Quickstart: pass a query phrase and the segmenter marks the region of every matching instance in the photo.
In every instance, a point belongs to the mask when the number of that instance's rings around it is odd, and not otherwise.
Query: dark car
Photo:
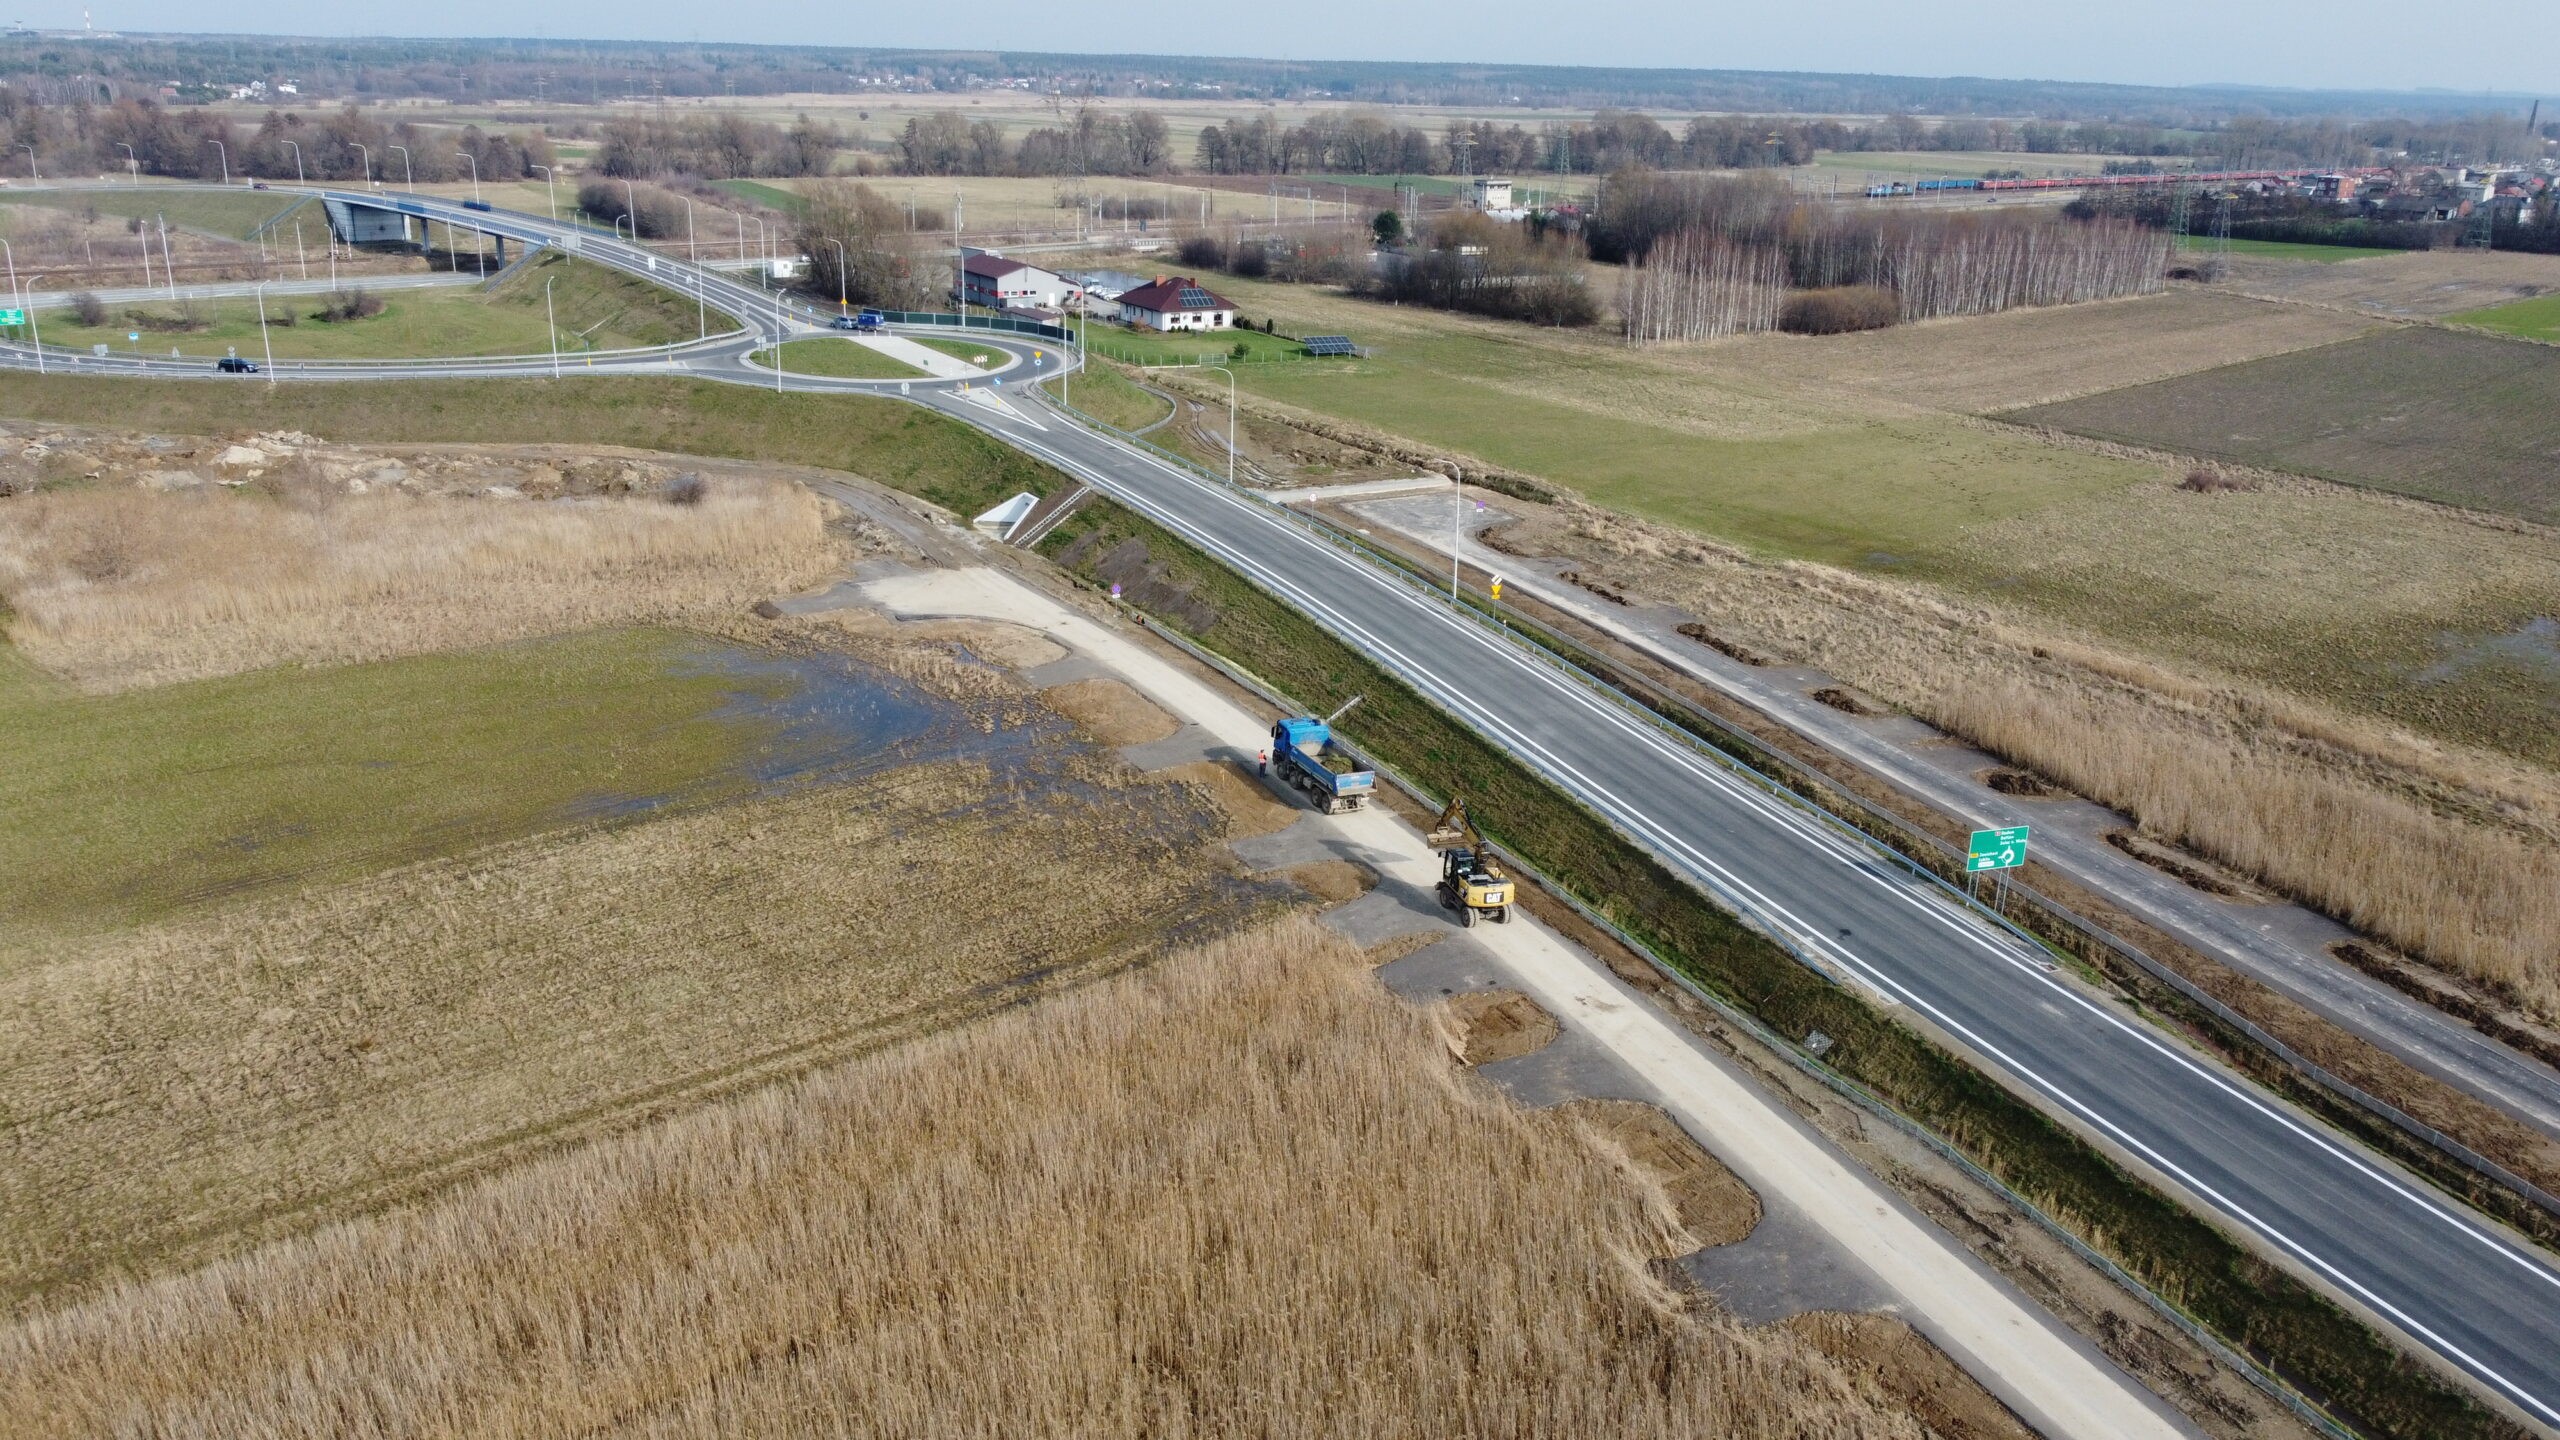
[[[270,189],[268,182],[261,181],[253,182],[253,189],[262,191]]]
[[[260,369],[258,364],[245,358],[236,356],[226,356],[217,361],[217,370],[222,373],[233,374],[258,374]]]
[[[488,201],[477,199],[462,201],[463,208],[476,211],[488,212],[494,208]]]
[[[861,324],[857,317],[849,315],[840,315],[831,321],[831,328],[850,331],[862,328]]]

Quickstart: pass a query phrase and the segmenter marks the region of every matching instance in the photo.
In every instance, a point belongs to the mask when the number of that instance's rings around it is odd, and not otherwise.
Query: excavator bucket
[[[1426,833],[1426,844],[1433,849],[1445,849],[1461,843],[1464,838],[1464,830],[1455,826],[1442,826],[1433,829]]]

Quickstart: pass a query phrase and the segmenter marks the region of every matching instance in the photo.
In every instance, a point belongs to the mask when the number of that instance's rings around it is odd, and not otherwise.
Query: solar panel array
[[[1356,349],[1349,337],[1340,335],[1317,335],[1306,337],[1302,342],[1308,354],[1315,356],[1344,356],[1356,354]]]
[[[1209,292],[1203,289],[1190,287],[1180,289],[1178,300],[1179,305],[1185,308],[1221,308],[1215,297]]]

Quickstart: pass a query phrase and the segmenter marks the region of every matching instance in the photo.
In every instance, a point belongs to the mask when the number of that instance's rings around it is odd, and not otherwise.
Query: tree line
[[[1169,129],[1162,117],[1146,109],[1116,112],[1085,105],[1059,125],[1033,128],[1018,142],[1008,142],[1002,127],[983,119],[973,122],[957,111],[941,110],[910,118],[896,139],[897,165],[902,173],[913,175],[1146,175],[1164,173],[1175,168]]]
[[[388,126],[351,106],[326,114],[271,110],[253,127],[245,127],[224,115],[203,109],[163,107],[149,100],[124,100],[109,104],[38,104],[12,89],[0,88],[0,127],[22,159],[30,146],[37,172],[51,178],[135,173],[191,180],[217,180],[224,174],[272,179],[349,180],[369,175],[398,183],[447,181],[468,173],[475,160],[483,180],[524,178],[554,160],[549,140],[541,132],[424,125],[407,121]]]
[[[716,179],[821,176],[830,173],[846,139],[837,128],[801,114],[789,128],[724,114],[703,116],[625,115],[609,121],[603,128],[595,162],[597,171],[619,179],[692,174]]]

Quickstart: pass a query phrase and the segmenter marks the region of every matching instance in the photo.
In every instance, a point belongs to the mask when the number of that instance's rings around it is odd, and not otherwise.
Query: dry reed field
[[[1584,1148],[1570,1121],[1518,1110],[1449,1065],[1433,1020],[1386,995],[1355,950],[1297,919],[1051,1002],[524,1167],[423,1208],[357,1222],[21,1323],[0,1334],[0,1428],[21,1436],[759,1435],[1214,1436],[1299,1435],[1925,1437],[1921,1424],[1790,1332],[1744,1330],[1650,1279],[1644,1258],[1682,1245],[1668,1202]]]
[[[2301,896],[2445,968],[2488,984],[2547,1018],[2560,1010],[2560,794],[2560,778],[2503,757],[2438,745],[2255,685],[2172,670],[2057,627],[1905,584],[1799,562],[1768,563],[1687,536],[1576,505],[1565,518],[1528,520],[1505,542],[1530,553],[1576,554],[1610,567],[1609,578],[1694,611],[1723,638],[1782,661],[1809,663],[2140,819],[2145,828]]]
[[[0,595],[11,643],[35,663],[96,689],[120,689],[295,663],[338,663],[444,650],[602,625],[676,621],[735,614],[762,596],[801,587],[829,573],[842,553],[827,532],[827,504],[785,482],[723,476],[693,505],[635,494],[550,504],[282,483],[272,490],[211,487],[156,491],[129,484],[44,492],[0,502]]]
[[[0,1111],[15,1117],[0,1178],[0,1303],[14,1309],[133,1270],[152,1271],[441,1185],[537,1150],[1036,995],[1156,952],[1168,935],[1216,933],[1277,902],[1283,891],[1236,880],[1209,797],[1177,784],[1146,783],[1055,735],[1021,761],[1040,782],[968,761],[899,765],[846,783],[611,828],[555,833],[201,916],[66,941],[0,940]]]

